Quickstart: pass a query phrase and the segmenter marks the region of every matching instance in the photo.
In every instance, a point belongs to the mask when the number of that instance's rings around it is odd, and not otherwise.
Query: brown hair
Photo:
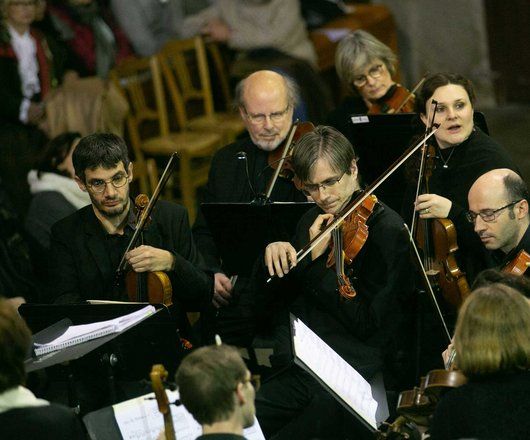
[[[292,158],[293,167],[296,174],[302,182],[307,182],[311,176],[312,170],[318,159],[323,158],[327,159],[332,169],[338,173],[345,172],[350,174],[352,161],[357,160],[353,146],[344,135],[332,127],[320,125],[316,127],[314,130],[303,135],[296,144],[293,149]]]
[[[183,360],[176,374],[175,380],[180,394],[180,399],[186,408],[200,424],[211,424],[228,419],[235,409],[235,391],[238,383],[244,381],[248,370],[237,350],[233,347],[225,345],[201,347],[190,354]]]
[[[499,283],[495,283],[488,286],[477,289],[467,299],[460,310],[455,331],[455,347],[458,365],[465,375],[469,377],[482,376],[499,372],[508,372],[530,368],[530,305],[523,295],[511,287]]]
[[[462,86],[466,91],[472,106],[475,104],[475,94],[473,85],[471,81],[461,75],[454,73],[437,73],[428,76],[425,81],[421,89],[418,93],[415,99],[415,111],[420,114],[427,114],[426,106],[427,102],[434,94],[438,88],[444,86],[452,84]]]
[[[0,299],[0,393],[25,383],[25,375],[24,362],[28,354],[31,341],[31,333],[29,329],[14,307],[6,300]]]

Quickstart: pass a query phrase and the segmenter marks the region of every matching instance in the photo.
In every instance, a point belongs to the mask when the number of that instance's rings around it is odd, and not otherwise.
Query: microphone
[[[247,180],[248,185],[254,197],[254,199],[258,197],[252,185],[249,173],[248,160],[246,152],[242,151],[239,151],[236,155],[237,160],[239,160],[244,161],[245,165],[245,169]]]
[[[247,180],[248,185],[253,195],[253,200],[249,203],[254,204],[263,205],[268,201],[264,194],[257,194],[254,189],[251,181],[249,171],[248,164],[248,160],[246,152],[242,151],[236,153],[236,158],[245,162],[245,168]]]

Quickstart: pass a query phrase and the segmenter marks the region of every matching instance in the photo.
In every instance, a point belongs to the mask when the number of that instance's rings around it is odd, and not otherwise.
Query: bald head
[[[253,142],[257,147],[266,151],[271,151],[277,148],[287,135],[291,126],[294,108],[298,100],[297,87],[292,80],[272,71],[264,70],[255,72],[240,82],[236,88],[236,101],[242,118]]]
[[[495,169],[484,174],[475,181],[468,194],[469,210],[474,218],[474,228],[486,248],[492,250],[499,249],[507,253],[512,249],[517,246],[528,227],[530,222],[528,212],[528,191],[526,185],[520,176],[510,169]]]
[[[504,168],[502,169],[494,169],[480,176],[473,184],[468,194],[468,200],[470,207],[477,202],[484,200],[513,201],[523,199],[528,199],[528,191],[524,182],[520,176],[512,170]]]

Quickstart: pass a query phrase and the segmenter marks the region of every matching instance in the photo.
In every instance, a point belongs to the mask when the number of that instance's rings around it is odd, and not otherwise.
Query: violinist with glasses
[[[213,157],[202,203],[248,203],[258,199],[258,194],[265,194],[279,161],[273,159],[282,148],[293,126],[293,112],[299,101],[298,88],[293,80],[286,76],[272,71],[264,70],[252,73],[238,84],[235,91],[235,101],[248,135],[220,149]],[[213,306],[216,310],[216,332],[228,343],[241,346],[249,345],[255,331],[256,320],[253,309],[254,301],[249,279],[225,273],[222,266],[221,257],[222,249],[218,249],[204,215],[200,211],[193,227],[193,234],[199,250],[204,257],[207,265],[215,274]],[[307,199],[288,178],[278,178],[270,194],[270,202],[303,202]]]
[[[347,127],[350,123],[350,114],[371,114],[409,112],[413,111],[414,97],[409,91],[394,80],[396,74],[397,56],[390,48],[368,32],[361,30],[357,30],[344,37],[337,46],[335,57],[335,67],[344,89],[348,91],[348,95],[342,102],[328,117],[328,123],[343,133],[347,133]]]
[[[76,182],[82,190],[88,193],[91,203],[52,226],[50,266],[53,297],[49,300],[58,303],[77,303],[88,299],[111,300],[127,300],[128,296],[121,283],[117,284],[116,271],[136,227],[135,205],[130,198],[130,185],[134,172],[124,140],[113,134],[97,133],[82,138],[72,154]],[[136,273],[159,271],[167,273],[173,289],[173,301],[181,303],[189,310],[199,310],[207,306],[210,301],[214,278],[202,269],[202,260],[195,246],[190,230],[187,212],[183,207],[166,201],[159,201],[153,209],[150,222],[143,232],[143,243],[139,242],[125,256],[129,268]]]
[[[338,233],[329,234],[302,260],[297,260],[297,251],[313,239],[361,193],[355,152],[350,142],[339,132],[332,127],[318,126],[315,130],[302,136],[293,148],[292,163],[296,174],[301,181],[304,193],[312,198],[317,205],[306,213],[299,222],[293,242],[276,242],[268,245],[265,252],[266,274],[276,277],[262,290],[263,301],[278,301],[287,297],[289,292],[295,296],[284,308],[298,317],[342,357],[368,380],[380,371],[384,373],[387,387],[393,388],[392,361],[403,315],[403,301],[410,297],[412,289],[412,267],[410,263],[408,239],[399,215],[371,196],[365,198],[358,213],[366,206],[366,225],[369,231],[365,241],[350,264],[337,269],[341,262],[335,260],[334,267],[328,267],[332,234],[334,249],[345,249],[350,245],[335,236],[348,236],[355,227],[346,220]],[[286,320],[278,323],[272,365],[284,370],[264,384],[257,396],[257,416],[266,435],[279,439],[288,438],[345,438],[345,431],[355,430],[362,439],[363,431],[319,383],[298,367],[290,364],[289,328]]]
[[[467,219],[473,226],[483,244],[490,261],[490,266],[502,268],[517,260],[519,255],[525,256],[522,251],[527,253],[526,259],[521,261],[523,265],[522,270],[523,274],[530,261],[530,231],[529,200],[528,187],[522,178],[512,170],[506,169],[495,169],[484,174],[475,181],[468,194],[469,210],[467,214]]]

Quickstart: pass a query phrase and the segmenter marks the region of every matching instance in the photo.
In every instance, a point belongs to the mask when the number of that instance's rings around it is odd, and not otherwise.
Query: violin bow
[[[116,271],[116,275],[120,275],[125,269],[127,265],[126,260],[126,255],[133,247],[138,239],[139,236],[142,232],[146,224],[162,190],[164,188],[176,165],[176,160],[178,156],[176,152],[172,153],[164,171],[156,188],[155,189],[147,207],[143,210],[142,214],[137,224],[133,235],[123,255]]]
[[[361,204],[366,197],[370,195],[407,160],[421,147],[424,142],[434,135],[440,125],[436,124],[433,124],[431,131],[428,135],[414,146],[405,151],[393,164],[352,202],[347,206],[341,215],[337,217],[331,222],[312,240],[296,253],[297,261],[301,260],[304,258],[322,241],[336,228]],[[271,281],[275,276],[272,276],[267,279],[267,283]]]
[[[417,247],[410,230],[405,222],[404,226],[409,236],[409,240],[411,245],[414,250],[414,254],[417,260],[421,270],[423,277],[436,309],[438,315],[442,323],[445,332],[448,339],[449,343],[451,343],[451,337],[447,325],[445,321],[438,302],[435,295],[421,258]]]
[[[277,167],[271,179],[267,188],[265,196],[265,200],[269,200],[276,182],[281,171],[282,166],[288,155],[290,151],[290,147],[300,121],[297,119],[293,124],[289,133],[282,156],[278,161]]]
[[[425,171],[425,167],[427,155],[427,135],[434,125],[434,121],[436,113],[436,108],[438,103],[436,100],[432,100],[431,104],[433,108],[431,116],[431,120],[429,124],[426,128],[425,135],[422,141],[422,152],[418,175],[417,184],[415,194],[415,201],[417,200],[420,191],[423,178]],[[411,223],[411,234],[415,235],[414,234],[415,229],[416,225],[416,221],[419,214],[414,210]]]

